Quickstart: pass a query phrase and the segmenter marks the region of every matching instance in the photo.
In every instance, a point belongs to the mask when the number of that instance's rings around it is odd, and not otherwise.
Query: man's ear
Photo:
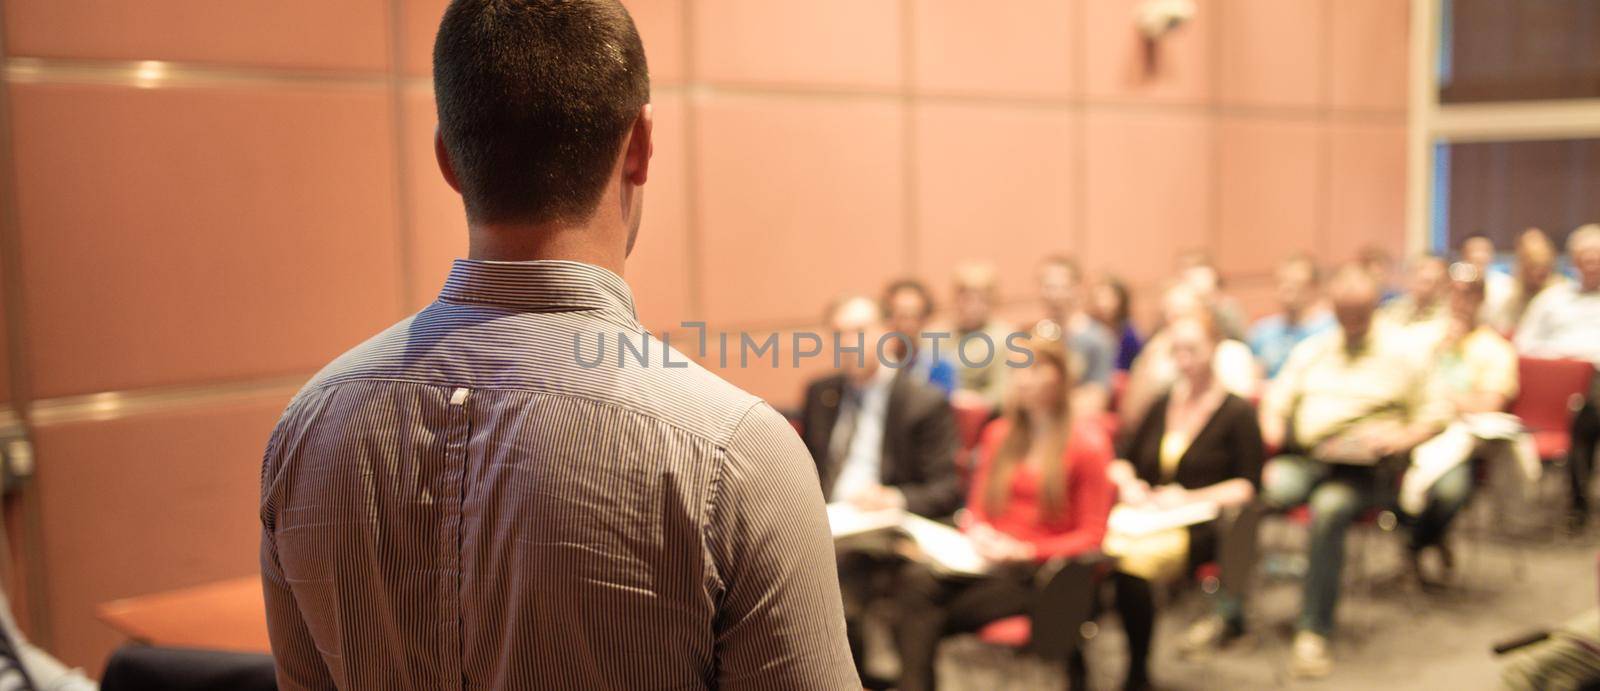
[[[434,146],[437,164],[444,179],[457,193],[461,192],[460,184],[439,130],[436,128],[434,140]]]
[[[648,178],[650,160],[653,153],[653,112],[652,105],[647,103],[641,107],[631,130],[623,163],[623,179],[635,186],[643,186]]]

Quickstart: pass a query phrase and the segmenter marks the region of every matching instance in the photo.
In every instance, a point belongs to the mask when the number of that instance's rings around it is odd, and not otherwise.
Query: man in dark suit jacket
[[[858,360],[852,351],[841,355],[842,370],[809,383],[802,412],[803,440],[816,461],[823,492],[829,502],[849,502],[863,509],[900,508],[927,517],[945,517],[961,507],[962,495],[953,461],[959,444],[957,427],[944,392],[907,368],[879,362],[875,346],[882,333],[878,305],[865,298],[854,298],[838,303],[830,317],[843,345],[854,346],[857,333],[863,335],[864,357]]]
[[[960,440],[945,393],[909,368],[878,361],[878,354],[894,350],[876,347],[884,332],[880,307],[868,298],[851,298],[835,304],[828,317],[844,349],[864,345],[859,352],[840,349],[838,372],[813,381],[807,388],[802,416],[804,442],[814,457],[827,501],[848,503],[864,510],[899,508],[926,517],[944,517],[961,507],[962,493],[953,460]],[[849,550],[839,552],[838,568],[851,650],[864,678],[860,620],[868,605],[890,593],[902,561],[891,549]]]

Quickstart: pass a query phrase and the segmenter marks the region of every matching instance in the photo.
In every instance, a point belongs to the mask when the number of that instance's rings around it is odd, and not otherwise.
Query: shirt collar
[[[623,317],[636,323],[637,317],[630,288],[622,278],[609,270],[593,265],[565,260],[499,261],[456,259],[438,299],[441,303],[495,305],[535,312],[556,312],[597,310]]]

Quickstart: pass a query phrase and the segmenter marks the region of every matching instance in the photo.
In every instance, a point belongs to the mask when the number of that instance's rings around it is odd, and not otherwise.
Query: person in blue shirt
[[[1310,337],[1332,328],[1336,322],[1321,300],[1320,272],[1315,262],[1308,256],[1296,255],[1284,261],[1276,270],[1276,295],[1280,303],[1281,311],[1257,321],[1249,331],[1248,344],[1270,380],[1275,377],[1295,346]]]
[[[942,343],[929,343],[926,328],[935,308],[931,293],[925,285],[914,279],[899,279],[889,284],[883,295],[881,308],[891,331],[901,335],[891,343],[897,349],[896,356],[902,359],[909,359],[911,370],[949,396],[956,389],[957,372],[950,359],[954,353],[954,340],[946,333]],[[904,352],[909,345],[910,352]]]
[[[1106,275],[1100,277],[1092,286],[1088,308],[1091,316],[1108,330],[1117,341],[1116,347],[1115,370],[1126,372],[1131,369],[1134,361],[1142,350],[1144,342],[1132,322],[1130,292],[1125,282],[1118,277]]]

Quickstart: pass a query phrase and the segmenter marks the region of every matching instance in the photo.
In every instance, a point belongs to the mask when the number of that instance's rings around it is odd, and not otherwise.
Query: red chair
[[[1085,624],[1093,620],[1099,584],[1111,570],[1115,562],[1102,555],[1096,554],[1049,564],[1044,568],[1048,574],[1036,595],[1028,614],[1009,617],[992,622],[978,630],[978,638],[985,643],[1023,651],[1047,660],[1064,662],[1083,643]]]
[[[1595,370],[1592,363],[1578,360],[1554,360],[1523,357],[1519,359],[1520,394],[1512,404],[1509,413],[1518,416],[1532,435],[1541,458],[1547,461],[1565,459],[1570,447],[1570,427],[1573,414],[1581,407],[1583,399],[1589,391]]]

